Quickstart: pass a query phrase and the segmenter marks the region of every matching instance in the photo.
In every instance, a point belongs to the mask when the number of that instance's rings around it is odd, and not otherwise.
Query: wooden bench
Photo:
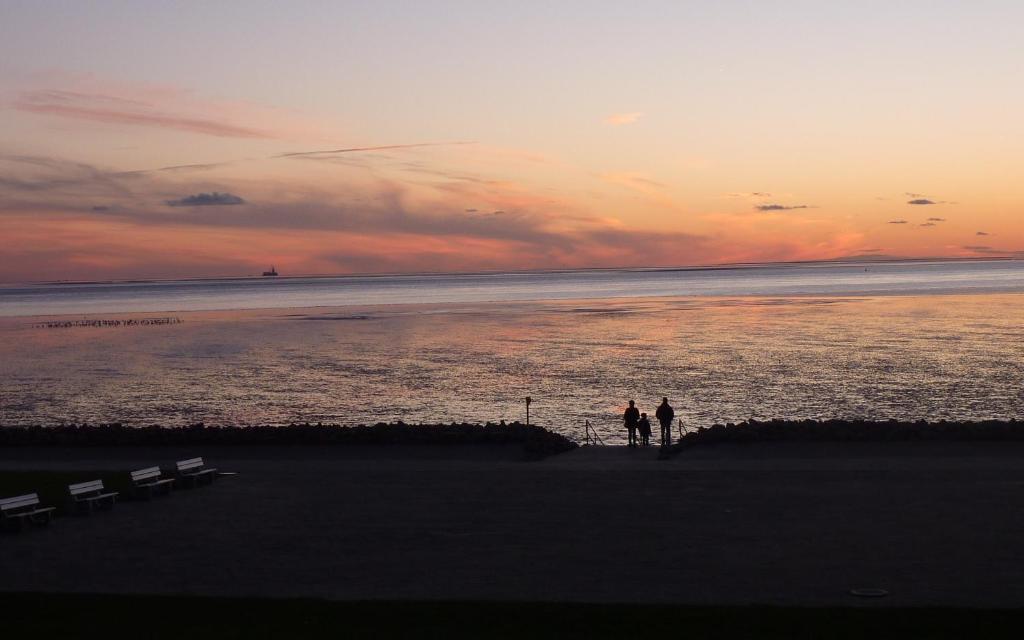
[[[203,458],[199,457],[176,462],[176,469],[178,477],[182,479],[185,486],[194,487],[200,484],[211,484],[217,476],[218,469],[204,466]]]
[[[38,525],[45,525],[50,523],[55,507],[41,507],[37,493],[33,493],[15,497],[0,499],[0,520],[5,526],[19,530],[23,527],[25,522]]]
[[[133,488],[133,492],[136,497],[141,497],[148,499],[157,494],[169,494],[175,482],[175,478],[161,478],[162,472],[159,467],[156,466],[130,472]]]
[[[96,507],[108,509],[113,507],[119,494],[115,492],[106,491],[102,479],[80,483],[70,484],[68,488],[72,507],[80,513],[91,514]]]

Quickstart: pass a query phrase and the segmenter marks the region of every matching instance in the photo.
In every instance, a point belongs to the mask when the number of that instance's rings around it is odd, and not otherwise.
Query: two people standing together
[[[634,400],[630,400],[623,416],[628,435],[628,447],[646,446],[650,445],[651,426],[646,413],[642,413],[636,408]],[[671,446],[671,428],[674,417],[674,410],[669,403],[667,397],[663,397],[662,402],[656,410],[655,417],[659,421],[661,429],[661,446]],[[639,444],[637,437],[639,432]]]

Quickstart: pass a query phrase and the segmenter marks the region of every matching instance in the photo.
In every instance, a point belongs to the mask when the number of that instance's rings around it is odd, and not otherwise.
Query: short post
[[[529,415],[530,407],[532,400],[530,396],[525,397],[526,411],[526,425],[529,426],[530,424],[530,419]]]

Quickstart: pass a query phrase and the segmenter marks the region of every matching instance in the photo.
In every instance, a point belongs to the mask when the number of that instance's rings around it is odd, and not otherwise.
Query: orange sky
[[[452,2],[451,12],[339,5],[286,14],[271,6],[250,7],[243,25],[227,34],[212,25],[240,22],[230,8],[196,4],[194,13],[115,7],[104,2],[53,13],[42,3],[13,8],[0,29],[0,281],[255,275],[272,263],[284,274],[684,265],[876,256],[1024,256],[1021,55],[1023,10],[1006,3],[982,3],[974,9],[940,3],[821,8],[801,2],[781,2],[769,9],[735,1],[709,5],[643,2],[628,11],[617,5],[502,8]]]

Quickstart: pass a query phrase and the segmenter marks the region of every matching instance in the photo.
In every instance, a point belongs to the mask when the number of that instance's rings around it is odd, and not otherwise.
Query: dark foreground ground
[[[654,449],[586,448],[537,462],[524,462],[517,447],[406,447],[152,449],[11,449],[0,452],[0,469],[114,470],[134,468],[199,454],[237,475],[210,487],[144,503],[130,502],[89,518],[61,517],[49,528],[0,537],[0,590],[11,592],[275,598],[274,604],[206,599],[82,601],[67,595],[42,599],[47,611],[66,611],[45,624],[77,620],[94,612],[162,610],[153,624],[187,625],[190,612],[240,611],[235,622],[273,629],[272,619],[326,621],[356,618],[351,629],[391,628],[394,635],[434,619],[491,634],[535,621],[550,629],[576,619],[570,628],[615,631],[616,619],[656,633],[663,618],[674,628],[737,633],[759,619],[765,633],[809,623],[812,636],[832,627],[869,633],[875,624],[893,630],[910,623],[925,635],[949,637],[955,629],[1009,626],[1021,622],[1020,611],[986,612],[972,609],[1018,609],[1024,602],[1024,443],[793,443],[701,446],[660,462]],[[887,597],[867,600],[850,595],[851,588],[887,589]],[[7,594],[4,609],[28,612]],[[549,603],[592,603],[599,607],[553,605]],[[348,603],[286,600],[296,598],[321,599]]]
[[[669,638],[826,638],[840,640],[850,638],[1018,638],[1024,615],[1012,610],[865,608],[692,607],[674,605],[460,602],[344,602],[320,600],[271,600],[161,596],[116,596],[11,594],[0,597],[5,610],[5,631],[13,637],[190,639],[413,638]]]

